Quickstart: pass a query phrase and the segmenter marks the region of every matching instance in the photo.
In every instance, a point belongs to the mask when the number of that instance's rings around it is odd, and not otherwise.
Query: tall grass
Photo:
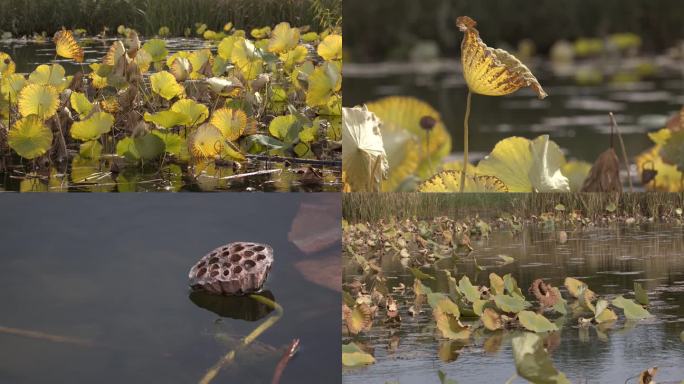
[[[233,22],[236,27],[248,30],[254,28],[286,21],[294,25],[310,25],[314,29],[320,29],[323,20],[319,16],[321,11],[341,15],[341,5],[337,7],[338,0],[0,0],[0,31],[8,31],[16,35],[22,35],[45,31],[51,34],[63,26],[70,28],[86,28],[90,34],[100,33],[105,26],[113,32],[122,24],[149,35],[157,32],[161,26],[168,26],[172,35],[181,36],[187,26],[195,30],[195,22],[206,23],[209,29],[220,30],[226,22]]]
[[[566,212],[577,210],[590,217],[596,217],[606,213],[606,208],[613,202],[617,207],[616,214],[627,216],[639,215],[657,218],[664,215],[674,215],[675,209],[684,207],[684,194],[670,193],[663,193],[587,194],[437,194],[415,193],[349,193],[343,195],[343,217],[350,222],[366,221],[374,222],[382,218],[395,217],[400,219],[413,217],[428,218],[439,216],[460,217],[477,215],[490,218],[508,214],[520,217],[529,217],[547,212],[553,212],[557,204],[564,204]]]

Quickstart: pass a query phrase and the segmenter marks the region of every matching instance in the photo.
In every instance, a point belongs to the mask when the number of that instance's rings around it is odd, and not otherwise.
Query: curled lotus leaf
[[[577,279],[570,277],[566,277],[564,283],[565,286],[569,293],[575,298],[579,298],[581,293],[584,288],[590,296],[595,297],[594,291],[589,290],[587,285],[583,282]]]
[[[387,158],[383,144],[383,139],[380,128],[381,123],[377,116],[365,107],[357,107],[353,108],[343,108],[342,140],[343,144],[343,180],[345,185],[344,189],[351,192],[376,191],[380,190],[382,180],[386,177],[388,168]]]
[[[512,339],[513,352],[516,368],[518,375],[534,383],[545,384],[570,384],[570,382],[564,374],[556,369],[548,353],[544,347],[543,339],[535,333],[527,332]]]
[[[433,309],[433,316],[436,320],[437,328],[440,330],[443,337],[454,340],[470,339],[471,331],[470,327],[461,323],[458,317],[442,310],[438,307]]]
[[[320,56],[325,60],[338,60],[342,59],[342,36],[338,34],[330,34],[324,38],[322,42],[318,46],[317,51]]]
[[[273,29],[270,40],[268,44],[268,51],[275,53],[281,53],[289,51],[295,48],[299,42],[300,36],[300,32],[298,28],[292,28],[288,22],[281,22]]]
[[[553,307],[559,302],[561,298],[553,288],[550,284],[546,284],[542,279],[537,279],[533,281],[530,287],[530,292],[535,296],[542,306],[547,307]]]
[[[487,307],[488,308],[484,308],[481,319],[485,328],[491,331],[495,331],[503,328],[503,322],[499,313],[495,310],[491,308]]]
[[[63,29],[55,33],[53,41],[56,45],[56,54],[64,58],[73,59],[75,62],[80,63],[84,61],[84,49],[78,44],[71,31]]]
[[[468,16],[457,17],[456,25],[464,35],[461,46],[461,60],[463,67],[464,76],[469,87],[473,92],[484,95],[495,96],[507,95],[525,87],[531,87],[536,93],[540,99],[544,99],[547,95],[532,72],[521,62],[511,54],[501,49],[495,49],[487,46],[480,37],[479,32],[475,27],[477,23]]]
[[[355,305],[352,309],[348,308],[344,309],[343,307],[343,317],[344,323],[351,334],[355,335],[361,332],[365,332],[370,330],[372,326],[372,311],[368,304],[364,303]]]

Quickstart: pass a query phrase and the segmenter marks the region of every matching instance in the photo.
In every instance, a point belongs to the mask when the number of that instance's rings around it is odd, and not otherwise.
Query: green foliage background
[[[63,26],[70,28],[86,28],[90,34],[99,33],[105,26],[110,28],[110,33],[115,33],[117,26],[122,24],[147,34],[155,34],[161,26],[169,27],[172,35],[182,35],[185,27],[193,27],[196,22],[206,23],[209,29],[220,30],[226,22],[232,21],[237,28],[248,29],[268,25],[272,26],[282,21],[287,21],[294,25],[311,25],[313,29],[321,29],[341,18],[341,0],[0,0],[0,31],[8,31],[16,35],[21,35],[45,31],[51,34]]]
[[[420,40],[432,40],[438,43],[443,55],[455,56],[462,37],[455,25],[455,17],[468,14],[478,22],[478,28],[488,43],[499,45],[502,41],[514,45],[523,38],[532,38],[541,52],[547,51],[554,42],[560,39],[571,39],[623,32],[631,32],[642,36],[645,50],[661,50],[672,46],[684,37],[684,1],[671,0],[441,0],[344,0],[345,26],[345,50],[351,54],[346,57],[358,62],[407,58],[410,47]]]

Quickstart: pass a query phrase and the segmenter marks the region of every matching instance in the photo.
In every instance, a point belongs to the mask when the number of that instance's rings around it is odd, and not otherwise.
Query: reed
[[[374,222],[383,218],[394,217],[400,219],[415,217],[420,218],[429,218],[437,216],[462,217],[476,215],[487,218],[499,217],[505,214],[526,218],[548,212],[553,212],[558,204],[565,206],[565,212],[578,211],[587,217],[595,218],[608,213],[605,208],[614,203],[617,208],[614,214],[627,217],[642,216],[658,218],[677,215],[675,209],[684,207],[684,193],[635,193],[613,194],[589,193],[559,194],[465,194],[387,193],[380,194],[366,193],[351,193],[343,195],[343,217],[350,222]]]
[[[84,28],[91,34],[100,33],[106,26],[113,34],[119,25],[125,25],[148,35],[156,34],[161,26],[169,27],[171,35],[182,36],[186,28],[195,29],[195,23],[204,23],[212,30],[221,30],[225,23],[232,21],[236,28],[249,29],[286,21],[294,25],[309,25],[314,29],[319,29],[322,24],[337,16],[341,18],[341,2],[337,0],[0,0],[0,31],[8,31],[17,36],[25,35],[45,31],[50,35],[63,26],[70,28]]]

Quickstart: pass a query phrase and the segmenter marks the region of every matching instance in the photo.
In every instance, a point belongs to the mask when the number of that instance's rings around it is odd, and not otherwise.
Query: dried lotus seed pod
[[[192,267],[189,273],[190,285],[193,289],[204,290],[215,294],[232,295],[239,295],[252,293],[261,290],[269,274],[273,260],[273,251],[270,245],[247,242],[233,242],[215,249],[204,256]]]

